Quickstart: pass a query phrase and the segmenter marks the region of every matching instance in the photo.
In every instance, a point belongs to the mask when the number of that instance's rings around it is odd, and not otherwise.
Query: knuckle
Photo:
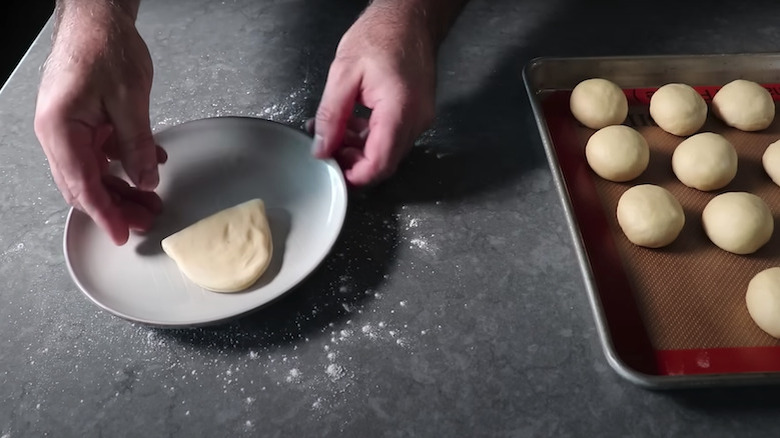
[[[52,124],[61,114],[61,113],[56,106],[49,104],[39,104],[36,109],[33,123],[34,131],[38,137],[48,131]]]
[[[359,57],[348,54],[337,53],[330,65],[328,73],[327,83],[331,85],[346,86],[350,85],[356,81],[360,75],[364,67],[363,60]]]
[[[63,196],[64,199],[67,204],[73,207],[77,207],[79,205],[77,197],[76,197],[68,191],[67,190],[62,192]]]
[[[331,62],[328,73],[328,80],[332,82],[334,81],[339,82],[344,79],[349,72],[348,66],[351,65],[354,59],[352,57],[337,53],[333,61]]]
[[[66,203],[71,206],[81,209],[81,205],[80,198],[82,195],[82,189],[77,187],[78,185],[69,184],[61,190],[61,192]]]
[[[120,149],[128,153],[152,156],[156,154],[155,146],[151,134],[139,133],[130,133],[132,134],[127,134],[117,139],[118,140]]]
[[[315,117],[315,126],[317,125],[328,124],[337,121],[337,112],[327,104],[320,104],[317,110]]]
[[[33,125],[34,131],[39,140],[43,141],[43,137],[46,130],[47,125],[50,123],[46,120],[46,116],[39,112],[36,112]]]

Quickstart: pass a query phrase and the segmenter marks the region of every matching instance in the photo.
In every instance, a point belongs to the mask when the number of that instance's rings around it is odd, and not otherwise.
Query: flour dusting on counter
[[[224,102],[215,102],[193,107],[192,113],[177,117],[169,115],[158,116],[153,126],[154,132],[184,123],[186,121],[214,117],[236,116],[253,117],[261,118],[290,125],[299,129],[307,119],[313,117],[316,108],[312,108],[312,96],[311,87],[305,84],[304,85],[281,95],[281,97],[274,96],[267,101],[247,109],[243,106],[239,107],[233,107],[234,103]]]
[[[366,359],[407,360],[429,341],[422,337],[431,330],[412,323],[418,313],[425,311],[417,308],[414,295],[393,295],[387,283],[414,280],[413,276],[395,277],[392,271],[397,268],[394,253],[411,247],[417,257],[409,263],[414,275],[425,275],[413,269],[430,263],[432,255],[421,242],[438,249],[430,228],[430,217],[403,210],[399,213],[366,210],[360,218],[371,224],[366,236],[354,237],[335,249],[316,274],[326,278],[316,288],[297,295],[293,292],[275,307],[225,325],[206,328],[162,330],[127,322],[96,308],[89,318],[74,320],[55,310],[59,307],[92,307],[83,296],[36,289],[37,279],[32,285],[36,292],[53,298],[41,301],[40,309],[27,309],[40,320],[50,322],[41,346],[28,346],[31,381],[38,382],[29,392],[29,409],[47,410],[49,394],[71,391],[68,380],[52,381],[53,376],[67,376],[72,382],[96,377],[99,391],[108,394],[107,403],[124,404],[137,393],[156,394],[169,400],[174,415],[198,418],[203,415],[196,395],[208,388],[218,403],[238,409],[233,426],[234,432],[251,431],[261,426],[256,413],[279,391],[296,393],[304,408],[318,418],[337,414],[349,416],[357,406],[364,405],[377,390],[373,385],[376,371]],[[96,370],[78,366],[82,363],[103,363],[102,376],[86,376]],[[20,242],[8,244],[5,256],[30,248]],[[113,342],[100,343],[101,339],[123,339],[124,348]]]

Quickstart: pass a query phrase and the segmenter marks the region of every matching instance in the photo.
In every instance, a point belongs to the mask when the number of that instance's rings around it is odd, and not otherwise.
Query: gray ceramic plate
[[[125,246],[117,247],[83,212],[71,210],[65,227],[64,250],[70,274],[80,289],[97,305],[123,318],[152,325],[174,327],[201,325],[227,320],[271,302],[301,282],[323,261],[339,235],[346,214],[347,196],[343,175],[335,162],[314,159],[310,154],[311,139],[302,132],[280,124],[261,119],[225,117],[193,121],[157,133],[157,141],[169,154],[169,161],[160,168],[161,182],[158,191],[165,204],[165,210],[147,236],[133,235]],[[265,202],[273,237],[274,251],[270,266],[255,285],[242,293],[222,294],[206,291],[185,278],[159,245],[162,239],[202,218],[252,198],[260,198]]]

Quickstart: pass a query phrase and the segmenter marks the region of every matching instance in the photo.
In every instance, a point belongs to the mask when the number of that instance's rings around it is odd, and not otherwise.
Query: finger
[[[104,181],[127,223],[129,230],[147,232],[151,227],[155,218],[162,210],[162,202],[159,197],[153,192],[146,192],[130,186],[127,182],[117,177],[111,176],[106,176]]]
[[[101,180],[101,169],[95,158],[94,129],[78,122],[70,122],[55,114],[48,117],[45,130],[41,137],[44,149],[49,159],[55,181],[69,204],[81,210],[91,217],[99,227],[106,231],[117,245],[125,244],[129,235],[129,230],[119,211],[116,207]]]
[[[150,126],[148,97],[132,96],[125,100],[113,99],[106,102],[108,112],[115,126],[117,143],[120,159],[127,175],[134,184],[141,189],[150,191],[155,189],[159,182],[157,146],[154,141]]]
[[[344,135],[343,144],[344,147],[354,148],[358,148],[360,149],[364,148],[367,137],[367,132],[363,134],[354,132],[350,130],[346,130]]]
[[[161,198],[154,192],[143,191],[131,186],[125,181],[120,178],[113,176],[108,176],[103,178],[106,186],[121,202],[131,202],[144,208],[154,215],[161,213],[163,206]]]
[[[115,135],[111,135],[103,142],[102,149],[106,156],[108,160],[112,161],[121,160],[121,156],[118,144]]]
[[[129,201],[121,203],[120,208],[124,217],[126,218],[130,230],[145,232],[151,228],[154,222],[156,215],[151,212],[146,208],[136,203]]]
[[[355,132],[360,133],[368,129],[368,119],[364,117],[352,116],[348,119],[347,126],[346,130],[351,130]],[[304,123],[304,130],[310,133],[313,133],[315,129],[315,118],[308,118]]]
[[[344,146],[363,148],[368,132],[368,119],[353,116],[348,121],[342,142]],[[306,121],[304,125],[305,130],[310,133],[314,133],[315,119],[311,118]]]
[[[112,161],[117,160],[121,160],[121,156],[120,152],[115,136],[112,135],[107,138],[103,144],[102,148],[105,153],[107,158]],[[166,151],[160,146],[156,144],[155,149],[156,157],[158,164],[162,164],[166,163],[168,159],[168,155]]]
[[[158,164],[162,164],[166,163],[168,159],[168,155],[166,151],[161,146],[157,145],[156,148],[156,152],[157,160]]]
[[[392,174],[402,158],[411,145],[409,130],[403,126],[403,111],[404,105],[397,102],[391,104],[381,105],[374,109],[369,122],[370,126],[363,153],[363,158],[354,163],[352,167],[346,170],[345,176],[350,183],[357,186],[378,182]]]
[[[360,86],[360,75],[353,69],[347,69],[337,60],[332,63],[320,104],[317,111],[314,124],[314,131],[313,152],[316,157],[323,158],[331,156],[341,145],[346,127],[353,110]]]
[[[355,133],[363,135],[368,132],[369,124],[369,119],[362,117],[354,116],[349,119],[347,126],[347,129]]]
[[[76,196],[84,212],[92,218],[98,226],[107,232],[116,245],[122,245],[127,242],[129,235],[129,226],[123,214],[117,207],[112,197],[103,186],[92,181],[90,181],[79,189],[71,185],[71,190]]]
[[[351,169],[358,162],[364,158],[364,156],[362,148],[344,147],[336,152],[334,157],[339,165],[342,169]]]
[[[369,131],[369,119],[352,116],[349,121],[344,135],[343,146],[358,148],[362,149],[365,145]]]
[[[108,158],[113,159],[112,157],[118,157],[118,151],[116,147],[116,142],[114,136],[114,130],[111,124],[106,123],[100,125],[95,128],[95,136],[94,140],[99,149],[103,151]]]

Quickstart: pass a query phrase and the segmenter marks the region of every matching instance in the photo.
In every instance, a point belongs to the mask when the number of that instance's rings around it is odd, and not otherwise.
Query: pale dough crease
[[[270,262],[273,248],[271,234],[263,201],[259,199],[252,199],[236,206],[220,211],[189,226],[162,240],[162,247],[166,254],[172,258],[185,276],[203,288],[216,292],[237,292],[249,288],[262,276]]]

